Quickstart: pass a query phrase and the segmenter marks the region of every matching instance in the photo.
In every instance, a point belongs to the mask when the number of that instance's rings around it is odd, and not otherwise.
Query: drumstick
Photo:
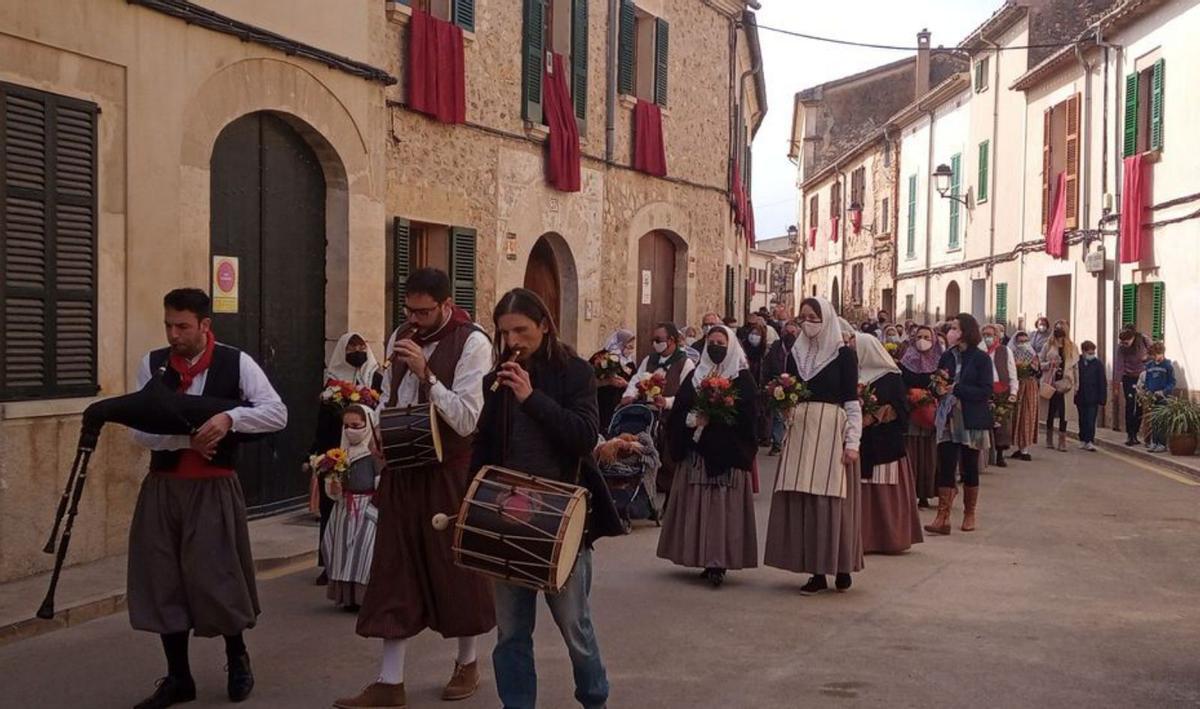
[[[438,531],[444,531],[449,527],[452,521],[456,519],[457,515],[452,516],[441,513],[437,513],[432,517],[431,524],[434,529]]]
[[[518,347],[514,347],[510,352],[504,363],[514,362],[520,355],[522,350]],[[494,393],[500,388],[500,382],[499,378],[500,368],[498,367],[496,371],[497,372],[497,376],[490,388],[490,392]]]

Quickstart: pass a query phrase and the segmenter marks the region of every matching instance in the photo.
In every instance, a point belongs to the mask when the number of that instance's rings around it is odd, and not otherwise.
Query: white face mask
[[[987,336],[983,338],[985,343],[990,348],[995,342],[995,336]]]
[[[1046,333],[1049,329],[1048,325],[1042,324],[1037,326],[1037,331],[1041,333]]]
[[[668,343],[662,342],[656,342],[652,344],[654,351],[658,354],[664,353],[667,348]]]
[[[360,445],[366,441],[370,433],[370,429],[366,427],[360,428],[355,428],[345,427],[343,430],[347,441],[352,445]]]
[[[804,321],[801,326],[805,335],[810,338],[815,338],[823,331],[823,322]]]
[[[757,346],[761,343],[762,339],[761,335],[756,334],[752,334],[748,336],[749,343],[753,346]]]
[[[923,352],[929,351],[933,347],[933,343],[930,340],[920,339],[915,342],[915,346],[918,351]]]

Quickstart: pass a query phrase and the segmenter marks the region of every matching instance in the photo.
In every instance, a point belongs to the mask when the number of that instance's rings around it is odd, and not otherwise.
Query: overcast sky
[[[794,94],[799,90],[909,56],[914,52],[857,48],[793,37],[764,29],[769,26],[811,34],[889,45],[915,46],[917,32],[927,27],[932,34],[932,46],[954,46],[1002,5],[1002,0],[843,0],[832,2],[813,0],[760,0],[763,9],[757,12],[768,96],[768,113],[755,138],[753,148],[753,198],[757,236],[760,240],[786,234],[787,226],[796,222],[796,169],[787,156]]]

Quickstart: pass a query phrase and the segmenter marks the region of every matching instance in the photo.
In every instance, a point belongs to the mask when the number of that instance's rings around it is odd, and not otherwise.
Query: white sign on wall
[[[642,270],[641,289],[641,305],[650,305],[652,298],[652,272],[649,270]]]
[[[212,310],[216,313],[229,313],[234,314],[238,312],[238,291],[239,275],[238,258],[229,256],[213,256],[212,271]]]

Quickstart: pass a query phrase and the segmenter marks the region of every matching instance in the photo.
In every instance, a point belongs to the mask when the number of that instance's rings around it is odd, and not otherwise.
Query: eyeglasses
[[[426,308],[412,308],[404,305],[404,310],[407,315],[412,316],[424,317],[431,314],[440,308],[440,305]]]

